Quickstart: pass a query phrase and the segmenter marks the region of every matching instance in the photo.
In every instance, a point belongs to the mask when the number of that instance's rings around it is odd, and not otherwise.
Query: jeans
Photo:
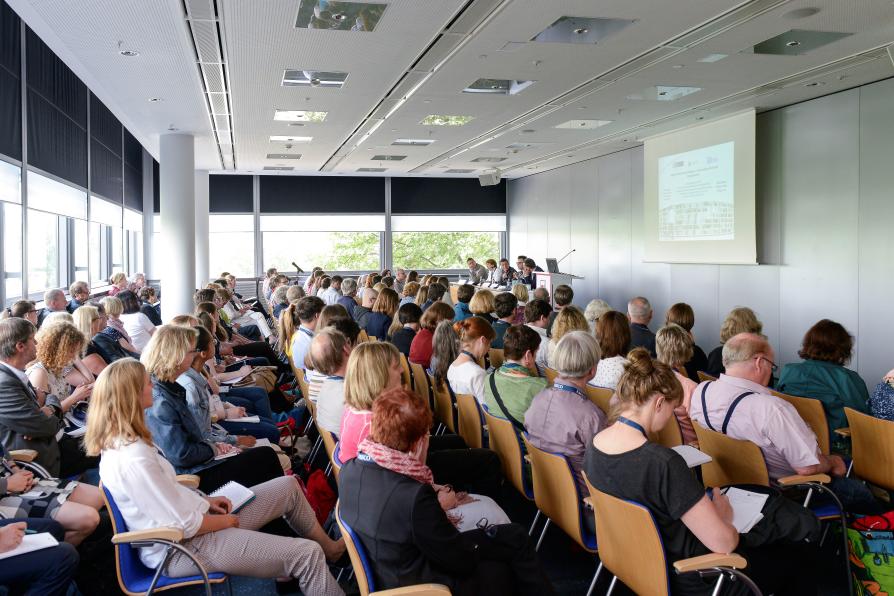
[[[221,396],[223,400],[241,407],[245,407],[247,411],[260,416],[262,420],[273,421],[273,415],[268,396],[261,387],[247,386],[245,387],[231,387],[227,393]]]
[[[60,542],[58,546],[15,556],[0,563],[0,585],[9,587],[11,594],[22,594],[40,596],[65,596],[79,565],[79,555],[73,546],[62,541],[64,537],[64,531],[61,525],[52,520],[44,519],[23,518],[0,520],[0,527],[20,522],[27,522],[27,528],[40,533],[49,532]]]

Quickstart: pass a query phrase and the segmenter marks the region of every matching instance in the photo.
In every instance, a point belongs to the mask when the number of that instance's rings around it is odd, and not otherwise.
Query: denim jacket
[[[228,433],[220,427],[213,424],[210,407],[211,393],[207,380],[198,372],[191,368],[177,378],[177,383],[186,389],[186,399],[188,407],[201,431],[205,439],[210,442],[223,442],[231,444],[236,444],[236,437]]]
[[[194,473],[215,464],[214,457],[216,452],[214,446],[205,439],[188,406],[186,395],[186,389],[177,383],[161,381],[153,377],[153,405],[145,410],[147,424],[152,434],[154,443],[160,448],[179,474]]]

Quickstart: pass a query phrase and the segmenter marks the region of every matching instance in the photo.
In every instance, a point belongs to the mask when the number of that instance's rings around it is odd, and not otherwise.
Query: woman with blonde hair
[[[421,287],[419,283],[415,281],[408,281],[404,286],[399,306],[403,306],[404,304],[412,302],[416,303],[416,297]]]
[[[100,303],[107,317],[107,327],[100,332],[118,343],[125,350],[133,354],[138,354],[140,353],[133,344],[130,337],[125,329],[120,317],[124,310],[122,301],[114,296],[107,296],[101,299]]]
[[[398,294],[392,289],[384,287],[379,290],[378,296],[367,318],[365,328],[370,337],[374,336],[380,341],[386,341],[388,337],[388,330],[393,320],[398,307],[399,301]]]
[[[232,504],[226,497],[206,497],[179,484],[173,467],[161,454],[153,440],[158,438],[144,417],[144,410],[152,412],[157,401],[149,374],[139,361],[124,359],[109,366],[96,382],[95,407],[91,409],[85,443],[90,454],[101,455],[100,474],[104,486],[111,494],[129,528],[134,531],[173,527],[183,532],[183,545],[196,555],[208,571],[267,578],[291,577],[297,580],[303,593],[339,596],[344,593],[329,572],[325,562],[337,560],[344,551],[344,542],[330,540],[317,522],[314,513],[294,478],[281,476],[250,487],[255,496],[237,512],[232,511]],[[142,563],[153,569],[167,563],[163,573],[173,577],[194,575],[195,567],[190,558],[177,553],[167,562],[163,544],[140,548]],[[151,340],[147,352],[153,351],[152,344],[189,345],[192,330],[162,325]],[[282,517],[301,538],[276,536],[260,533],[258,529]]]
[[[116,296],[120,292],[127,289],[128,283],[126,274],[122,272],[119,272],[112,275],[109,282],[112,287],[109,289],[108,296]]]
[[[421,307],[428,299],[428,293],[429,288],[428,285],[420,285],[415,296],[415,303]]]
[[[553,355],[559,342],[564,335],[572,331],[589,331],[589,325],[583,313],[576,306],[568,305],[560,310],[555,319],[552,329],[552,335],[550,341],[546,344],[547,356],[547,362],[550,368],[556,369]]]
[[[721,345],[712,350],[707,357],[707,364],[705,372],[712,376],[717,377],[726,371],[722,361],[723,344],[732,337],[740,333],[752,333],[762,335],[763,325],[753,310],[747,307],[736,307],[729,312],[721,325],[720,338]]]
[[[86,344],[80,359],[83,364],[93,377],[97,376],[110,362],[105,359],[104,350],[98,345],[96,338],[99,333],[106,325],[106,316],[94,306],[87,304],[76,309],[72,315],[74,324],[84,335],[86,339]],[[125,357],[128,355],[121,349],[119,357]]]
[[[514,321],[514,324],[524,324],[525,322],[524,312],[526,304],[529,300],[529,294],[527,285],[522,283],[518,283],[512,286],[512,292],[518,300],[518,304]]]
[[[657,360],[669,366],[673,371],[681,386],[683,392],[681,404],[673,410],[681,430],[684,445],[698,440],[697,439],[689,414],[691,399],[697,383],[690,379],[686,373],[685,364],[691,360],[693,352],[693,343],[692,338],[688,331],[679,325],[671,323],[659,329],[656,335],[656,344]]]
[[[695,339],[692,332],[695,322],[695,316],[694,311],[688,303],[674,303],[666,312],[665,324],[676,324],[683,328],[690,336],[692,340],[693,354],[691,358],[685,363],[685,367],[688,378],[697,383],[700,382],[697,372],[706,370],[708,366],[707,354],[695,343]]]
[[[469,302],[469,309],[472,314],[482,317],[492,325],[496,320],[492,314],[495,309],[495,297],[493,292],[483,288],[476,291]]]

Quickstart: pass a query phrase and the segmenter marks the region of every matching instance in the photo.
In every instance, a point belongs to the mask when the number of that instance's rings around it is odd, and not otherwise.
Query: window
[[[125,268],[131,275],[138,272],[144,272],[143,259],[142,234],[142,213],[129,209],[125,208],[123,216],[125,234],[124,259]]]
[[[59,263],[59,221],[60,217],[54,214],[28,209],[28,236],[27,240],[28,270],[28,286],[30,294],[38,294],[50,288],[59,287],[60,268]]]
[[[82,280],[86,281],[88,279],[89,259],[88,222],[81,220],[73,220],[74,227],[73,232],[73,266],[74,280],[70,281]]]
[[[7,304],[12,302],[21,297],[22,293],[22,211],[20,206],[21,198],[21,169],[15,165],[0,161],[0,238],[2,238],[2,251],[0,251],[0,270],[2,274],[0,280],[3,284],[3,295]]]
[[[253,215],[233,215],[211,214],[209,218],[209,269],[212,279],[222,272],[227,271],[238,277],[251,277],[255,276],[254,255],[254,222]]]
[[[312,216],[262,216],[261,221],[264,267],[276,267],[283,271],[293,270],[292,261],[305,268],[319,266],[328,271],[341,270],[377,270],[381,267],[380,254],[381,232],[385,226],[384,215],[316,215]],[[326,228],[338,230],[344,231],[325,231]]]
[[[123,270],[122,209],[121,205],[107,201],[95,196],[90,197],[90,278],[92,287],[106,285],[112,274]]]
[[[501,236],[505,231],[505,215],[457,216],[418,216],[396,215],[392,217],[392,253],[394,266],[415,269],[465,269],[467,258],[471,257],[482,263],[487,258],[499,259],[501,252]]]

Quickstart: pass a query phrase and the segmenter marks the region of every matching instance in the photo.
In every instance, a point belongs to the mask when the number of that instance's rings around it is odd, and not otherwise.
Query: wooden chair
[[[894,490],[894,422],[880,419],[857,411],[846,406],[845,411],[851,433],[851,439],[853,466],[853,473],[858,477],[886,490]]]
[[[328,477],[330,471],[334,469],[333,460],[336,444],[336,440],[333,433],[323,428],[317,423],[317,428],[322,441],[322,443],[326,453],[328,461],[325,473]],[[334,473],[334,479],[338,481],[338,472],[337,469]]]
[[[593,554],[597,552],[596,536],[587,530],[586,525],[584,495],[580,494],[573,469],[564,455],[545,451],[533,446],[529,441],[526,433],[522,433],[522,438],[531,461],[535,505],[547,519],[536,546],[538,550],[552,521],[554,522],[583,549]],[[597,567],[587,594],[589,596],[593,592],[601,567]]]
[[[610,411],[610,402],[611,398],[614,394],[614,390],[609,388],[595,387],[587,384],[585,391],[589,399],[594,403],[608,416]]]
[[[505,362],[504,351],[502,348],[490,348],[489,353],[489,361],[491,366],[495,368],[499,368]]]
[[[530,478],[525,471],[525,455],[521,441],[511,422],[506,419],[495,417],[484,408],[483,412],[488,430],[488,447],[499,455],[504,477],[521,495],[530,501],[534,501],[534,492]],[[528,533],[532,534],[541,514],[539,508]]]
[[[697,374],[700,382],[713,381],[717,380],[717,378],[702,371],[698,371]]]
[[[414,363],[410,363],[410,369],[412,374],[413,384],[413,390],[433,409],[432,401],[433,397],[431,387],[430,379],[422,364]]]
[[[664,428],[656,433],[652,433],[649,438],[652,442],[671,448],[679,446],[683,444],[683,437],[681,428],[676,416],[672,416],[668,420]]]
[[[402,367],[402,383],[407,389],[412,389],[413,383],[412,375],[407,357],[402,353],[399,354]]]
[[[481,448],[486,446],[486,440],[483,415],[479,404],[477,400],[473,395],[467,394],[456,394],[456,403],[458,418],[458,433],[464,440],[469,448]]]
[[[422,584],[380,591],[375,591],[373,575],[371,564],[361,542],[352,528],[344,522],[340,515],[340,504],[336,503],[335,517],[344,539],[360,592],[361,596],[450,596],[450,590],[445,586],[438,584]]]
[[[357,339],[358,344],[368,342],[370,339],[369,335],[365,329],[361,329],[358,335],[358,341]]]
[[[619,499],[595,489],[587,482],[595,517],[596,532],[599,537],[600,571],[603,566],[614,575],[608,593],[612,593],[618,578],[635,593],[652,596],[671,595],[666,555],[660,535],[650,511],[639,503]],[[715,588],[718,588],[724,577],[734,576],[745,584],[755,594],[760,596],[760,592],[750,579],[738,570],[746,567],[747,563],[740,555],[734,553],[728,555],[713,553],[672,562],[677,574],[698,572],[702,575],[719,575]]]
[[[433,382],[434,406],[434,412],[435,416],[446,428],[451,433],[456,434],[457,430],[456,411],[456,407],[454,395],[446,380],[439,386]]]
[[[552,386],[556,377],[558,376],[558,372],[554,369],[547,366],[543,368],[544,375],[547,380],[549,386]]]
[[[822,402],[816,399],[789,395],[771,390],[772,394],[788,402],[796,409],[798,413],[805,422],[813,431],[816,436],[821,453],[825,455],[829,455],[831,446],[829,426]]]

